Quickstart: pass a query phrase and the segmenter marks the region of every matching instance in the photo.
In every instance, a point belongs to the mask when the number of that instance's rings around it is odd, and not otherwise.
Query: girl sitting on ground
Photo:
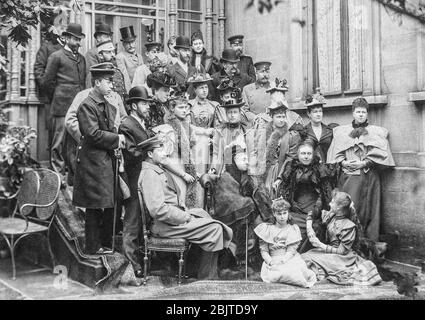
[[[322,243],[316,236],[312,227],[312,214],[309,214],[306,225],[308,235],[310,242],[315,248],[301,255],[309,268],[314,271],[319,281],[325,278],[334,283],[342,285],[374,285],[379,283],[381,279],[376,267],[373,263],[360,257],[356,252],[358,248],[362,230],[359,220],[355,211],[354,205],[349,194],[335,190],[330,203],[330,211],[323,210],[321,216],[322,222],[326,227],[326,244]]]
[[[271,283],[283,283],[310,288],[315,284],[316,278],[315,273],[308,269],[297,250],[302,238],[300,230],[298,226],[292,222],[292,218],[289,215],[290,204],[282,198],[273,201],[272,207],[274,219],[274,223],[263,223],[257,226],[254,231],[260,239],[260,246],[261,254],[264,260],[261,271],[261,277],[264,282]]]

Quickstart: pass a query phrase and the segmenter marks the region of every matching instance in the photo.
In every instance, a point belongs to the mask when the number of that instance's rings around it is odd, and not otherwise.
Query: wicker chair
[[[146,285],[147,281],[148,270],[150,269],[150,257],[151,251],[160,252],[164,252],[179,253],[179,262],[178,285],[181,285],[182,281],[182,276],[185,272],[185,257],[187,252],[190,248],[191,244],[185,239],[160,238],[152,236],[149,229],[151,220],[150,216],[145,204],[141,188],[138,188],[139,201],[140,205],[144,240],[143,250],[144,252],[144,273],[143,284]]]
[[[17,198],[16,206],[11,216],[7,218],[0,218],[0,235],[5,239],[10,251],[12,263],[12,279],[16,280],[15,250],[17,245],[22,239],[31,235],[44,235],[47,239],[49,253],[51,258],[53,267],[55,266],[54,256],[50,244],[50,227],[52,223],[56,207],[60,186],[60,178],[58,174],[48,169],[39,169],[33,170],[31,169],[24,174],[24,178],[19,190],[15,195],[7,198],[1,198],[6,200]]]

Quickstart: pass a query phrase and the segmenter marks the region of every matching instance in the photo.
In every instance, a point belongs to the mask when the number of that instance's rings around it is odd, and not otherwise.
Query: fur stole
[[[271,123],[267,125],[266,130],[266,140],[267,138],[266,145],[266,174],[270,168],[278,161],[279,157],[280,145],[280,141],[282,137],[286,134],[288,134],[288,130],[287,127],[283,130],[282,131],[274,130],[273,126]]]

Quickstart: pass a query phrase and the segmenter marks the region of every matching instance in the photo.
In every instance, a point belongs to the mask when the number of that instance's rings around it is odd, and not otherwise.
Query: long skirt
[[[273,190],[273,185],[277,178],[279,173],[279,163],[276,163],[270,167],[266,174],[265,180],[264,185],[265,183],[265,188],[267,191],[272,201],[278,197],[277,193]]]
[[[308,269],[306,264],[298,253],[290,259],[290,260],[283,264],[278,264],[270,266],[265,263],[263,263],[261,270],[261,277],[264,282],[269,283],[282,283],[309,288],[313,286],[316,282],[316,276],[314,272]]]
[[[375,285],[382,281],[375,265],[371,262],[362,258],[352,251],[345,255],[326,253],[320,249],[313,249],[301,255],[302,259],[306,262],[308,268],[313,270],[319,280],[326,278],[333,283],[343,285]]]
[[[193,147],[192,152],[194,157],[194,161],[197,174],[200,177],[207,172],[207,168],[211,162],[210,157],[210,150],[209,137],[204,135],[198,135],[196,144]],[[196,195],[197,199],[197,203],[200,207],[204,207],[204,201],[205,193],[200,184],[198,182],[197,186],[197,190]]]
[[[379,174],[376,170],[372,169],[366,173],[362,170],[360,175],[348,175],[344,173],[340,176],[338,183],[338,188],[342,191],[347,192],[351,197],[355,207],[359,219],[364,229],[365,237],[373,241],[379,241],[380,214],[381,210],[381,187]]]

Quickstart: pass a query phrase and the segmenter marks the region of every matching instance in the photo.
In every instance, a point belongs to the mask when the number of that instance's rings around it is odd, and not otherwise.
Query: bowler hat
[[[68,24],[68,25],[66,30],[62,32],[62,36],[71,35],[75,37],[80,39],[85,37],[85,35],[86,34],[82,33],[82,26],[79,24],[73,23]]]
[[[131,42],[135,40],[137,36],[135,35],[133,26],[130,26],[126,27],[120,28],[121,37],[122,37],[121,41],[124,42]]]
[[[112,31],[110,25],[105,23],[100,23],[95,26],[95,30],[94,37],[97,37],[98,34],[101,34],[112,35]]]
[[[141,101],[150,102],[153,100],[149,98],[149,96],[148,92],[146,88],[142,86],[134,86],[129,92],[129,96],[127,100],[125,101],[129,104],[133,102]]]
[[[267,90],[266,91],[267,93],[271,93],[275,91],[278,91],[285,92],[289,91],[289,88],[287,84],[287,80],[285,79],[281,80],[278,78],[276,78],[274,82],[271,83],[271,87]]]
[[[176,49],[191,49],[191,43],[189,38],[188,37],[180,36],[176,38],[176,43],[174,47]]]
[[[220,62],[226,61],[225,62],[235,63],[240,61],[239,57],[237,55],[236,51],[232,49],[225,49],[222,53],[222,58],[221,56]]]
[[[230,44],[235,43],[242,43],[244,38],[244,36],[242,35],[236,35],[229,37],[228,40],[230,43]]]
[[[101,63],[94,65],[90,68],[90,72],[93,78],[109,78],[113,76],[115,72],[115,68],[113,64],[109,62],[103,62],[105,63]]]
[[[152,50],[153,47],[157,47],[160,51],[160,47],[161,49],[162,44],[158,42],[149,42],[145,43],[146,50],[148,51],[148,52]]]
[[[153,137],[143,141],[137,145],[137,149],[144,150],[142,151],[148,152],[146,151],[151,151],[156,148],[159,148],[163,146],[163,141],[157,136],[155,136]]]
[[[261,61],[254,63],[254,68],[255,66],[256,70],[269,70],[272,63],[268,61]]]
[[[232,92],[231,94],[231,98],[227,101],[226,101],[220,106],[228,109],[235,108],[239,108],[245,105],[245,103],[242,98],[241,90],[239,88],[235,88]]]

